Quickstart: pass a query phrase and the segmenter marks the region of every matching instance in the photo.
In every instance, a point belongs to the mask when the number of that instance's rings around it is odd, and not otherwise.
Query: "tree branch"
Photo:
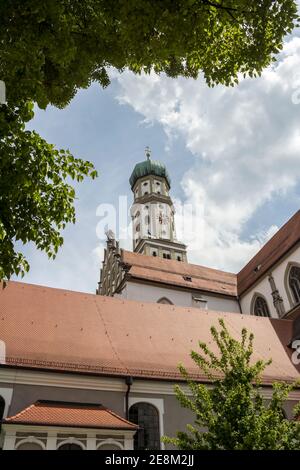
[[[232,14],[232,12],[249,13],[252,11],[240,10],[237,8],[235,8],[222,5],[224,4],[215,3],[209,0],[201,0],[201,3],[215,8],[224,10],[227,12],[235,19]]]

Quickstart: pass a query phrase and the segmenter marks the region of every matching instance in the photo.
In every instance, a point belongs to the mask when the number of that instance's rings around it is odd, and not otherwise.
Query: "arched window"
[[[270,313],[267,302],[266,301],[263,296],[257,295],[254,302],[253,310],[253,314],[257,316],[266,317],[270,317]]]
[[[5,405],[5,401],[1,395],[0,397],[0,432],[1,430],[1,421],[4,415]]]
[[[0,422],[3,417],[5,408],[5,401],[3,397],[1,395],[0,398]]]
[[[34,436],[30,436],[23,439],[16,444],[15,449],[16,450],[37,450],[42,451],[40,450],[45,450],[46,447],[44,443],[35,437]]]
[[[111,444],[103,444],[103,445],[97,448],[97,450],[121,450],[119,446]]]
[[[139,428],[134,437],[134,450],[159,450],[160,448],[159,414],[157,409],[152,404],[140,402],[135,404],[130,407],[129,414],[129,420],[134,423],[138,424]]]
[[[288,281],[289,285],[292,295],[294,303],[296,304],[300,303],[300,266],[291,266],[289,273],[289,277]]]
[[[21,444],[15,449],[18,450],[39,450],[39,451],[43,450],[42,446],[38,443],[34,442],[25,442]]]
[[[79,444],[73,443],[69,442],[71,443],[66,443],[61,445],[57,450],[83,450],[81,446]]]
[[[168,298],[165,297],[161,298],[156,302],[162,304],[166,304],[173,305],[173,304]]]
[[[98,445],[97,450],[123,450],[123,449],[122,445],[118,442],[110,438],[104,441]]]
[[[287,412],[286,412],[284,408],[281,407],[281,411],[280,409],[282,415],[282,419],[283,419],[287,420],[288,418]]]

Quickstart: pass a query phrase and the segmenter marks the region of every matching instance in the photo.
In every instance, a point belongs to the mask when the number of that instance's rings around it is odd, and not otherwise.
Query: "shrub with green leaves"
[[[184,450],[291,450],[300,449],[300,423],[296,419],[290,420],[286,419],[283,409],[284,403],[292,390],[300,384],[274,383],[272,396],[269,400],[264,399],[260,386],[263,371],[272,362],[260,360],[256,362],[251,361],[254,337],[246,329],[242,330],[240,342],[233,338],[228,331],[223,320],[219,319],[220,329],[211,328],[211,333],[219,351],[216,355],[205,343],[199,342],[200,352],[192,351],[190,355],[201,371],[212,384],[208,386],[191,380],[184,366],[180,365],[181,374],[186,379],[190,394],[185,393],[180,386],[176,386],[175,391],[181,406],[190,410],[195,414],[195,423],[187,426],[187,432],[178,432],[176,438],[165,437],[164,441]],[[294,419],[300,415],[299,403],[294,410]]]

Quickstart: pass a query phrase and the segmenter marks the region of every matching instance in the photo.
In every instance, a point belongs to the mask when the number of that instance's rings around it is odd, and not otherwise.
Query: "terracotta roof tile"
[[[199,340],[206,342],[211,342],[210,327],[217,324],[218,318],[223,318],[232,334],[238,335],[244,326],[255,335],[255,349],[254,358],[273,359],[272,363],[265,371],[264,380],[267,384],[275,379],[293,380],[300,374],[291,361],[291,351],[287,346],[292,336],[293,321],[271,319],[231,313],[226,313],[167,305],[130,301],[15,282],[9,282],[6,288],[0,291],[0,339],[6,344],[6,364],[13,366],[26,366],[56,370],[112,375],[170,379],[175,380],[181,378],[177,367],[179,362],[183,362],[196,379],[203,380],[202,376],[189,355],[191,349],[196,348]]]
[[[170,285],[174,285],[184,287],[191,289],[201,290],[233,296],[237,296],[237,282],[236,275],[231,273],[183,262],[144,255],[123,250],[121,257],[123,263],[129,266],[129,274],[133,277],[139,279],[146,279],[155,282],[163,282]],[[186,277],[192,278],[187,282]]]
[[[242,294],[252,286],[259,279],[278,261],[293,247],[300,241],[300,209],[293,217],[289,219],[287,223],[271,238],[237,275],[238,295]]]
[[[15,415],[7,418],[3,422],[6,424],[20,424],[43,425],[92,428],[107,429],[134,430],[138,428],[136,425],[128,421],[100,405],[95,405],[58,402],[38,401]]]

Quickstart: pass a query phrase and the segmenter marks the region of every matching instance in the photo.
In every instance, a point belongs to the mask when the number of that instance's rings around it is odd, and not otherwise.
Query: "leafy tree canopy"
[[[0,108],[0,280],[28,270],[28,264],[21,253],[15,251],[15,241],[33,242],[52,257],[62,243],[61,230],[67,222],[74,221],[74,191],[65,181],[66,176],[80,181],[85,175],[95,177],[96,173],[90,163],[74,158],[68,151],[58,150],[35,133],[25,130],[25,123],[33,117],[32,102],[44,109],[49,103],[61,108],[68,104],[79,88],[87,88],[93,80],[105,88],[109,83],[108,71],[111,66],[120,71],[127,68],[137,73],[154,71],[158,73],[163,72],[170,76],[196,77],[202,71],[209,86],[217,83],[231,85],[237,82],[239,73],[254,76],[274,60],[274,55],[281,49],[284,36],[291,31],[298,20],[295,0],[165,0],[0,0],[0,79],[6,81],[7,105]]]
[[[212,326],[211,332],[218,349],[218,355],[211,351],[205,343],[199,342],[200,352],[191,351],[191,357],[211,382],[211,387],[197,383],[190,379],[184,366],[180,365],[180,370],[188,385],[191,394],[186,394],[180,387],[176,385],[176,395],[182,406],[192,411],[195,415],[195,425],[188,425],[188,432],[178,432],[176,438],[164,438],[165,442],[173,444],[180,449],[187,450],[199,449],[216,450],[287,450],[300,449],[300,422],[287,420],[283,411],[284,402],[291,391],[298,384],[274,383],[272,396],[270,400],[264,400],[259,387],[262,373],[271,361],[265,362],[261,360],[254,363],[250,360],[253,352],[253,334],[249,334],[246,329],[242,330],[241,341],[234,339],[229,333],[223,321],[219,320],[221,327],[219,331]],[[300,407],[298,403],[294,411],[296,417],[300,416]]]
[[[107,69],[112,66],[121,71],[127,68],[137,73],[144,71],[164,72],[171,77],[182,76],[195,78],[201,70],[208,84],[232,84],[238,80],[238,73],[257,75],[271,62],[282,47],[284,36],[292,30],[297,20],[297,6],[294,0],[157,0],[42,0],[0,0],[1,29],[0,34],[0,78],[6,82],[9,100],[16,103],[21,99],[36,101],[43,109],[49,102],[61,108],[68,103],[79,88],[88,87],[92,81],[97,81],[104,87],[109,84]]]

